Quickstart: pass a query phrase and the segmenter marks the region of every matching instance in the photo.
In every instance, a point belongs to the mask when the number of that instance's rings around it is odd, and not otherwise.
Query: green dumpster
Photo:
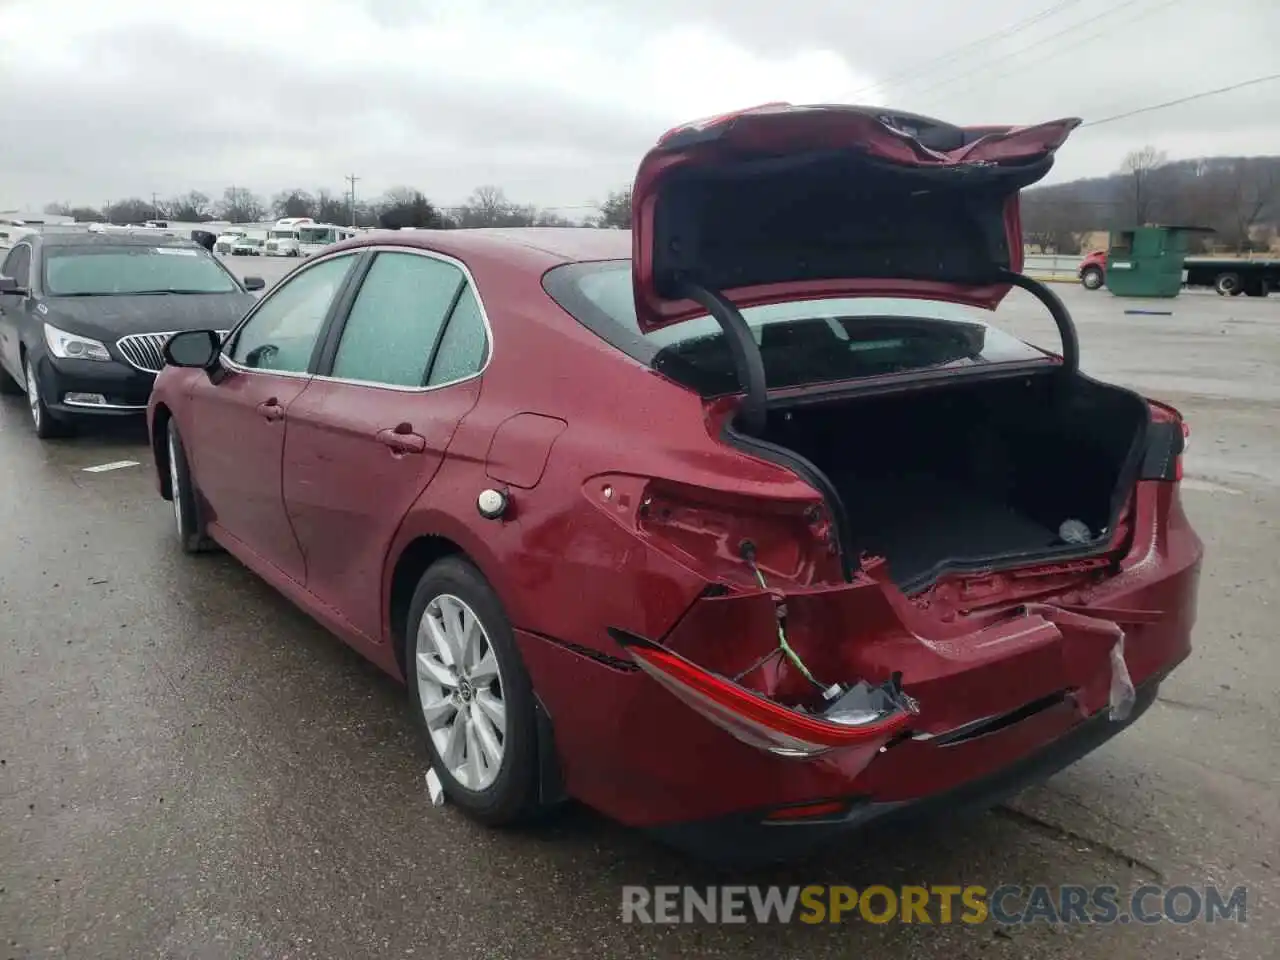
[[[1105,274],[1107,288],[1118,297],[1170,298],[1177,296],[1181,289],[1184,275],[1184,263],[1193,234],[1212,231],[1201,227],[1165,226],[1145,226],[1114,232],[1111,237]]]

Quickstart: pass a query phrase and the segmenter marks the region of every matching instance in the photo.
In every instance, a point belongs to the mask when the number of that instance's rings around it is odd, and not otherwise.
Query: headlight
[[[100,341],[66,332],[45,322],[44,333],[47,346],[53,356],[62,359],[74,359],[108,361],[112,359],[104,344]]]

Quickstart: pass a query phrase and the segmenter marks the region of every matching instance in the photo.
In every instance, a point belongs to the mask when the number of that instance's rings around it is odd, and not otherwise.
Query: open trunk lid
[[[796,106],[780,102],[681,126],[667,133],[642,160],[633,189],[633,278],[639,326],[644,333],[707,313],[707,305],[688,286],[712,291],[739,308],[786,300],[845,295],[917,296],[994,310],[1010,288],[1006,275],[1022,270],[1022,245],[1017,192],[1048,174],[1056,151],[1081,121],[1072,117],[1027,127],[956,127],[937,120],[882,108],[834,105]]]

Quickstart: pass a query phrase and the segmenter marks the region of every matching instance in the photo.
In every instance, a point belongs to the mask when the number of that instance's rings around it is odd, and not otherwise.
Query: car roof
[[[585,227],[514,227],[510,228],[375,230],[333,246],[329,249],[353,249],[367,246],[390,245],[427,249],[465,261],[477,257],[492,260],[506,260],[549,268],[560,263],[623,259],[631,257],[631,231]]]
[[[130,246],[151,247],[192,247],[204,249],[192,239],[163,235],[157,236],[140,235],[135,233],[95,232],[40,233],[40,245],[47,248],[90,247]]]

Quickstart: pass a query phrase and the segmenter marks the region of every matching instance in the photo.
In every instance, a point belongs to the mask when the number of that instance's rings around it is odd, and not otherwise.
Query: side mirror
[[[254,276],[246,276],[243,280],[243,286],[248,291],[256,291],[264,289],[266,284],[262,277]]]
[[[0,295],[28,296],[29,292],[26,288],[22,287],[16,279],[8,276],[0,276]]]
[[[221,337],[218,332],[211,330],[183,331],[171,336],[162,349],[162,355],[167,365],[185,368],[210,369],[215,363],[219,355],[221,344]]]

